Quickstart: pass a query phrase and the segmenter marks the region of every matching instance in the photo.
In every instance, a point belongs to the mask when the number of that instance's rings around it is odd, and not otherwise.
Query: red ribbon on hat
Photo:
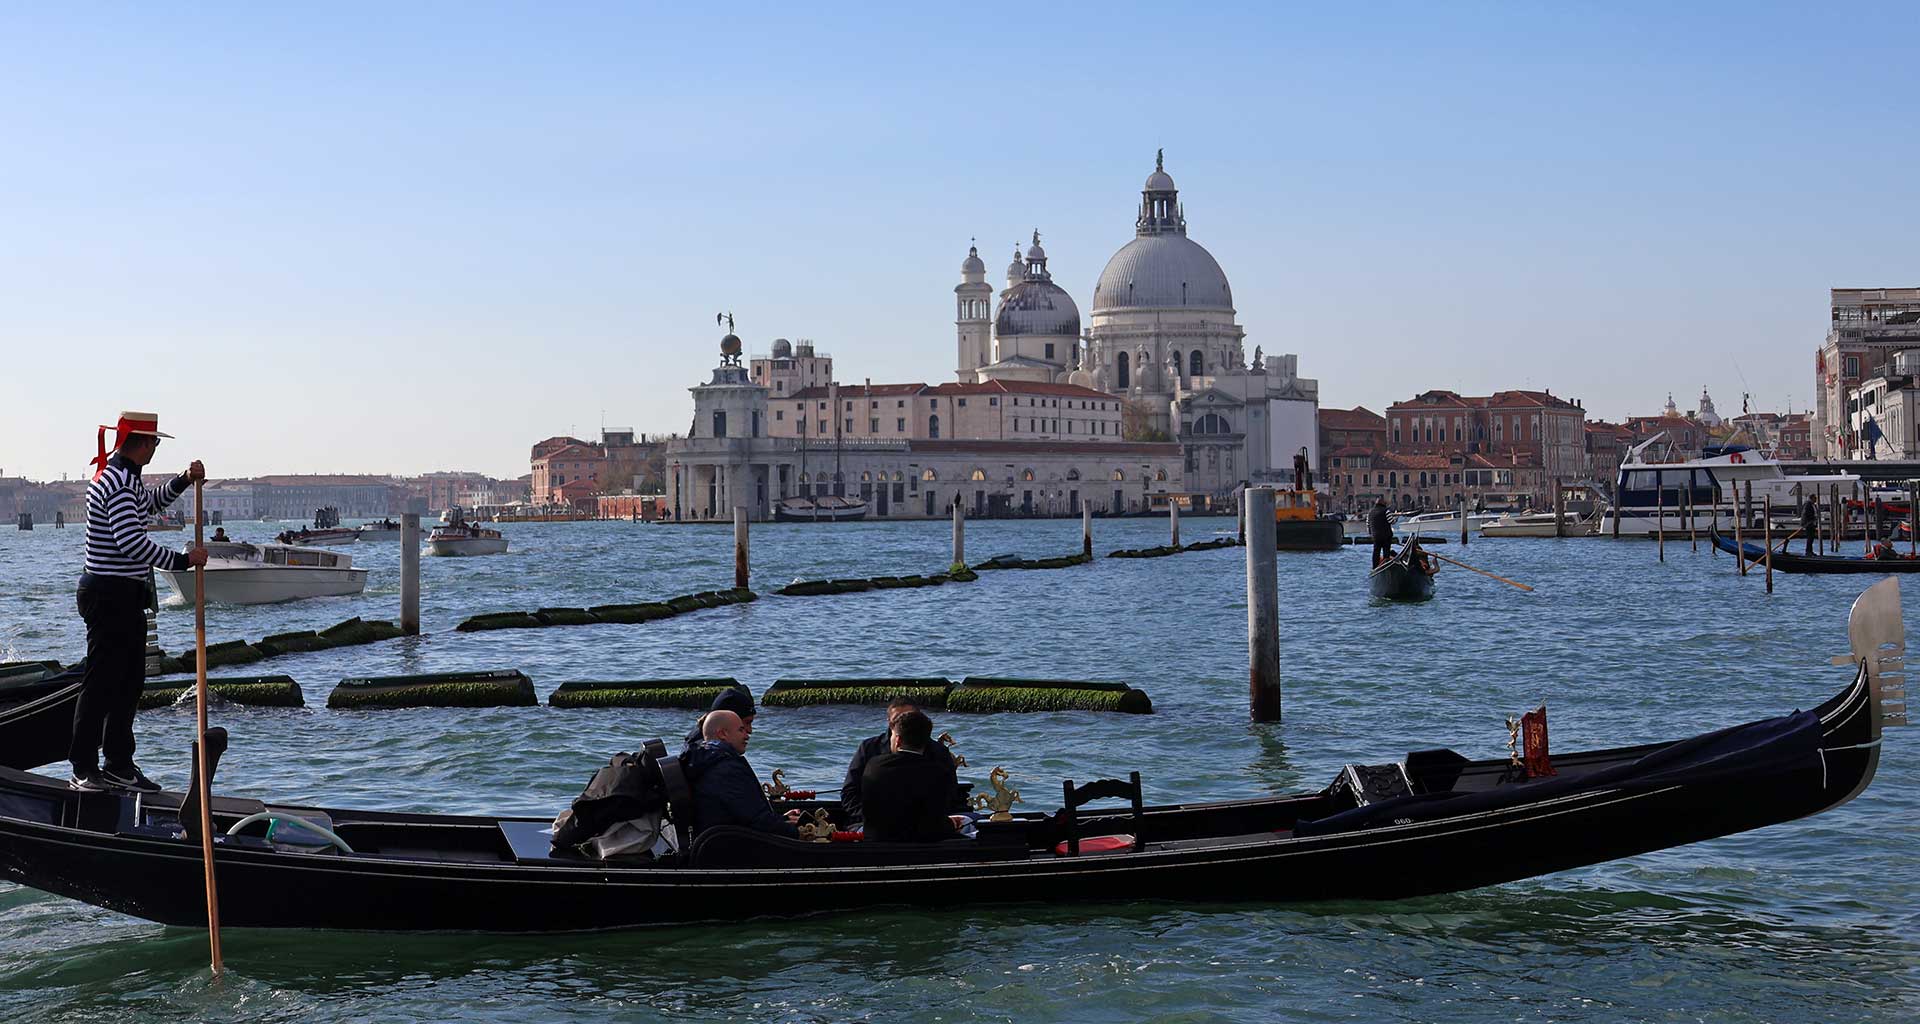
[[[135,431],[158,435],[157,418],[133,418],[122,415],[115,426],[116,438],[112,450],[116,450],[122,446]],[[104,471],[108,461],[110,449],[106,446],[104,438],[109,426],[100,425],[97,434],[98,453],[92,463],[95,467],[94,478],[97,479]]]

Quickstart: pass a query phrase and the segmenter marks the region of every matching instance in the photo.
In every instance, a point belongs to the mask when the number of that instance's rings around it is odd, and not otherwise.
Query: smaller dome
[[[777,338],[772,345],[772,355],[777,358],[787,358],[792,356],[792,344],[788,339],[782,338]]]
[[[977,246],[970,246],[969,253],[961,265],[961,273],[966,274],[983,274],[987,271],[984,262],[978,255]]]
[[[1045,252],[1038,240],[1038,235],[1036,231],[1034,241],[1027,251],[1025,259],[1029,262],[1036,262],[1043,261],[1047,258]]]
[[[1091,389],[1095,388],[1095,378],[1091,371],[1081,368],[1071,372],[1068,377],[1068,383],[1077,386]]]
[[[1144,187],[1144,191],[1155,192],[1172,192],[1177,190],[1172,178],[1164,170],[1163,164],[1164,150],[1156,152],[1156,168],[1146,181]]]

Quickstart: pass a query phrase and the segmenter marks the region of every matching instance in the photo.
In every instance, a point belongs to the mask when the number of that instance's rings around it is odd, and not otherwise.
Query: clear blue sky
[[[122,408],[153,409],[215,476],[278,472],[474,470],[518,476],[535,439],[601,424],[684,431],[691,386],[715,363],[714,312],[731,309],[752,352],[779,336],[815,338],[845,380],[950,380],[954,357],[951,286],[973,235],[997,278],[1015,240],[1041,228],[1056,276],[1087,312],[1101,266],[1124,241],[1156,146],[1182,189],[1192,233],[1228,270],[1249,349],[1297,353],[1328,406],[1382,406],[1429,388],[1547,387],[1612,420],[1711,388],[1720,408],[1806,406],[1829,287],[1920,285],[1920,142],[1911,7],[1770,8],[1752,4],[1282,6],[940,5],[938,15],[794,5],[448,5],[253,6],[11,5],[0,23],[0,472],[44,478],[85,472],[95,425]]]

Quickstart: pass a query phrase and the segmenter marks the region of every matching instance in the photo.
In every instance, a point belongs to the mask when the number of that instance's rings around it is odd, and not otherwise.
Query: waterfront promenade
[[[1366,597],[1364,549],[1279,557],[1285,721],[1269,727],[1247,724],[1244,552],[1232,549],[1048,571],[985,573],[973,584],[799,599],[772,596],[792,579],[939,571],[951,555],[946,523],[754,526],[753,586],[763,600],[650,623],[460,634],[452,626],[476,611],[648,600],[732,583],[731,528],[610,523],[508,524],[510,555],[425,562],[422,637],[275,659],[258,667],[298,678],[313,698],[343,676],[520,667],[544,695],[563,680],[731,674],[759,691],[777,677],[1000,674],[1125,679],[1153,693],[1155,715],[941,715],[978,777],[1004,764],[1034,811],[1057,802],[1058,778],[1141,773],[1151,801],[1317,790],[1348,760],[1387,761],[1435,744],[1485,758],[1505,749],[1504,716],[1549,702],[1556,750],[1669,739],[1814,704],[1839,688],[1847,606],[1870,579],[1783,577],[1770,597],[1720,557],[1669,540],[1665,565],[1644,542],[1475,540],[1466,560],[1536,586],[1529,595],[1448,567],[1429,605],[1376,607]],[[0,1016],[8,1020],[606,1020],[623,1019],[1262,1020],[1912,1020],[1916,1012],[1920,752],[1895,733],[1873,788],[1820,819],[1491,889],[1400,904],[959,908],[688,928],[667,934],[524,939],[233,933],[227,940],[229,976],[216,991],[205,983],[203,934],[163,929],[18,887],[0,886]],[[572,711],[542,708],[368,712],[216,710],[234,736],[222,788],[294,801],[430,810],[553,814],[611,752],[684,730],[689,713],[645,710]],[[76,659],[84,641],[70,595],[80,531],[0,532],[0,656]],[[756,725],[752,763],[807,788],[834,789],[855,742],[878,729],[877,708],[769,709]],[[399,551],[389,543],[351,549],[372,574],[364,596],[209,612],[210,640],[253,636],[396,612]],[[1079,548],[1078,521],[969,521],[969,556],[1070,554]],[[165,782],[182,782],[190,711],[141,715],[142,763]],[[1096,552],[1164,543],[1165,520],[1096,521]],[[191,609],[163,608],[160,634],[171,652],[191,645]],[[1189,543],[1234,530],[1231,518],[1185,518]],[[241,522],[228,532],[261,540],[274,526]]]

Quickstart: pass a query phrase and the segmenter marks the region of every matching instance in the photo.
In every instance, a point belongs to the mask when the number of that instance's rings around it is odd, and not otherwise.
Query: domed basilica
[[[1219,493],[1242,481],[1273,477],[1302,446],[1316,462],[1317,381],[1296,377],[1296,355],[1263,359],[1259,350],[1248,367],[1228,277],[1213,256],[1190,236],[1178,190],[1159,155],[1145,183],[1134,223],[1134,237],[1109,258],[1094,288],[1090,323],[1083,332],[1077,303],[1053,278],[1037,230],[1024,256],[1016,249],[995,314],[984,262],[974,247],[961,266],[962,283],[956,286],[959,381],[1015,380],[1075,384],[1129,399],[1133,434],[1180,441],[1186,450],[1188,488]]]

